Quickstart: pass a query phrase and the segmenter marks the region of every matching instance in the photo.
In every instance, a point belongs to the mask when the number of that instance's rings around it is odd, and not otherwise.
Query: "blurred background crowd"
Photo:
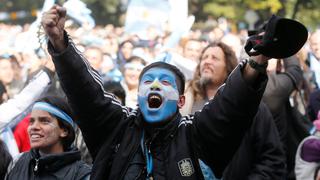
[[[154,10],[154,6],[166,9],[166,5],[154,4],[151,9],[147,10],[140,6],[139,1],[118,1],[122,4],[116,4],[117,10],[128,13],[126,22],[121,24],[121,15],[117,18],[109,11],[110,19],[97,13],[99,5],[104,7],[100,1],[93,1],[87,4],[72,4],[84,8],[85,16],[69,14],[69,19],[66,23],[66,29],[78,48],[88,60],[93,68],[101,75],[106,90],[114,93],[121,101],[125,105],[131,108],[137,108],[137,93],[140,73],[147,64],[161,60],[175,65],[181,69],[188,81],[192,80],[203,50],[208,44],[221,42],[229,46],[235,54],[238,62],[248,57],[243,48],[248,37],[248,31],[259,27],[269,14],[276,13],[286,15],[291,13],[292,17],[298,18],[308,27],[310,35],[306,44],[296,55],[303,73],[303,79],[295,91],[291,94],[290,99],[291,104],[298,109],[301,114],[311,122],[318,119],[320,99],[319,93],[320,83],[320,32],[317,28],[319,24],[319,11],[311,10],[320,6],[319,1],[287,1],[289,4],[276,0],[263,1],[265,4],[251,0],[244,1],[246,6],[239,6],[239,16],[237,11],[238,1],[224,1],[203,3],[196,1],[186,2],[188,1],[177,1],[176,6],[181,6],[180,14],[167,15],[167,19],[173,16],[178,17],[170,22],[174,25],[165,24],[158,27],[157,23],[162,23],[163,19],[152,19],[150,13],[158,17],[162,15],[163,11]],[[48,8],[44,4],[37,17],[36,16],[29,22],[18,23],[23,20],[16,16],[1,14],[0,19],[0,104],[4,103],[18,95],[35,76],[40,70],[44,70],[50,74],[51,82],[44,92],[48,92],[65,98],[46,47],[47,42],[39,22],[39,14]],[[21,107],[21,112],[10,120],[10,124],[0,125],[2,133],[12,131],[16,145],[9,148],[13,154],[29,150],[28,137],[26,130],[30,109]],[[279,72],[284,72],[280,65],[284,62],[276,59],[274,68]],[[141,18],[150,17],[148,24],[138,19],[134,19],[133,16],[139,16],[142,11]],[[113,1],[106,1],[110,8]],[[46,1],[47,6],[54,2]],[[310,12],[303,14],[309,8]],[[5,5],[12,7],[9,2]],[[156,2],[146,1],[151,4]],[[201,13],[201,8],[206,13]],[[7,133],[3,138],[8,138]],[[88,10],[90,6],[95,8]],[[228,2],[227,6],[222,6]],[[41,5],[37,5],[40,10]],[[198,4],[199,9],[195,9]],[[250,12],[245,10],[250,8]]]

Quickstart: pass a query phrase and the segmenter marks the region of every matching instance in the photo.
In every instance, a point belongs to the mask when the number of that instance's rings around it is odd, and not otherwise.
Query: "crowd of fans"
[[[112,25],[97,26],[92,29],[84,27],[76,27],[72,24],[65,27],[68,33],[75,43],[77,48],[86,58],[94,69],[101,75],[105,90],[114,94],[122,104],[132,109],[137,107],[139,76],[143,68],[150,63],[161,60],[177,66],[184,74],[187,80],[186,89],[187,103],[180,113],[186,115],[202,109],[203,105],[216,94],[217,90],[225,81],[228,76],[240,61],[248,57],[243,48],[248,35],[246,29],[241,29],[234,31],[219,25],[208,27],[204,29],[193,29],[182,36],[176,47],[166,48],[166,44],[171,37],[168,31],[160,35],[151,27],[146,35],[147,39],[142,39],[135,35],[131,35],[125,32],[123,27],[116,27]],[[33,48],[35,42],[30,40],[29,25],[20,25],[0,24],[0,107],[20,97],[22,93],[33,98],[30,102],[22,106],[23,100],[17,99],[20,113],[16,113],[13,118],[6,114],[10,107],[0,109],[0,120],[8,119],[0,123],[1,132],[11,130],[19,152],[25,152],[30,150],[30,141],[27,131],[30,119],[30,108],[34,100],[45,94],[53,95],[66,98],[46,48],[42,48],[46,43],[42,44],[37,48]],[[262,105],[247,136],[241,147],[243,152],[248,151],[264,156],[261,147],[248,147],[248,143],[266,143],[275,136],[279,136],[272,148],[283,147],[283,149],[273,149],[277,155],[284,156],[288,149],[286,132],[283,132],[283,120],[287,117],[280,115],[279,109],[286,106],[286,102],[290,102],[289,106],[298,110],[311,124],[319,118],[320,110],[320,30],[314,30],[310,35],[306,44],[292,59],[273,60],[269,62],[268,74],[289,74],[289,85],[284,82],[283,78],[270,75],[269,80],[276,82],[266,92],[263,99],[269,109]],[[318,152],[313,150],[313,158],[307,158],[305,147],[300,145],[297,156],[299,165],[303,162],[316,163],[313,170],[319,170],[320,159],[319,138],[314,138],[314,145],[307,144],[310,149],[317,148]],[[82,158],[87,163],[91,164],[92,160],[82,139],[80,130],[75,128],[75,145],[80,149]],[[26,88],[39,77],[39,73],[46,73],[50,80],[37,94],[34,90],[26,92]],[[205,77],[203,62],[210,56],[223,61],[222,65],[218,63],[213,65],[217,70],[209,77]],[[242,154],[235,156],[231,164],[224,175],[225,179],[235,179],[230,174],[236,175],[236,164]],[[279,178],[284,176],[293,178],[294,164],[286,171],[280,172],[274,177]],[[295,159],[295,154],[290,157],[276,159],[280,164],[273,164],[275,168],[283,168],[280,161],[286,161]],[[267,136],[262,136],[260,140],[253,140],[253,137],[258,137],[266,126],[270,131]],[[272,124],[266,123],[264,119],[269,116],[275,120]],[[306,176],[296,174],[297,178],[304,179]],[[281,101],[279,106],[275,105],[275,99]],[[317,137],[317,133],[310,131],[310,135]],[[15,147],[7,147],[11,153]],[[217,53],[208,54],[207,49]],[[312,174],[314,178],[318,176],[317,172]],[[6,174],[1,172],[0,179]],[[41,32],[37,38],[43,38]],[[302,172],[298,169],[296,173]]]

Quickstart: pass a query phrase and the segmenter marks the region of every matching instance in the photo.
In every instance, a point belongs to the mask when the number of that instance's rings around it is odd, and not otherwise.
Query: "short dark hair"
[[[3,94],[7,93],[7,92],[6,88],[2,82],[1,80],[0,82],[0,104],[2,104],[4,100],[5,99],[2,99]]]
[[[12,158],[9,152],[5,143],[0,139],[0,155],[1,159],[0,168],[0,179],[4,179],[5,175],[7,171],[7,168],[10,163],[12,159]]]
[[[144,68],[140,74],[139,78],[139,82],[140,82],[142,77],[145,72],[152,68],[161,68],[169,70],[173,73],[178,81],[176,81],[180,95],[184,94],[185,84],[185,77],[181,71],[175,66],[164,62],[158,61],[160,62],[155,62],[150,64]]]
[[[125,102],[126,94],[124,89],[120,83],[121,82],[113,81],[105,81],[103,85],[103,86],[105,90],[106,91],[113,94],[118,97],[120,98],[122,105],[125,105]]]
[[[71,108],[68,103],[66,99],[65,99],[58,96],[48,95],[44,97],[43,97],[36,101],[37,102],[45,102],[51,105],[56,107],[61,110],[73,119],[73,122],[75,118],[72,112]],[[51,113],[48,113],[52,116],[55,117],[58,121],[59,127],[68,131],[68,135],[66,137],[62,138],[62,144],[65,151],[70,148],[70,147],[74,141],[75,137],[75,131],[73,126],[64,120],[57,116]]]

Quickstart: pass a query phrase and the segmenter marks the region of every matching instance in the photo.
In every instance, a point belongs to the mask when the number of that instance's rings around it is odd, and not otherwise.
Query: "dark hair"
[[[135,45],[134,42],[130,40],[127,40],[123,41],[123,42],[119,44],[117,54],[116,64],[121,68],[118,69],[122,69],[122,68],[127,61],[128,59],[125,58],[122,52],[123,46],[128,43],[132,45],[134,49]]]
[[[106,81],[103,86],[105,90],[106,91],[113,94],[119,98],[120,98],[122,105],[125,105],[125,102],[126,94],[124,89],[119,82],[113,81]]]
[[[194,97],[197,99],[204,99],[205,97],[205,92],[203,87],[201,87],[200,80],[200,63],[201,63],[204,52],[209,48],[214,47],[219,47],[221,48],[223,52],[225,57],[226,69],[228,76],[237,65],[238,63],[238,61],[234,51],[227,45],[221,42],[213,42],[215,43],[211,43],[204,48],[201,53],[200,57],[199,62],[196,68],[193,79],[191,80],[189,85],[188,88],[191,88],[193,92]]]
[[[167,63],[158,61],[160,62],[155,62],[150,64],[144,68],[140,74],[139,78],[139,82],[140,82],[142,77],[145,72],[152,68],[161,68],[166,69],[172,72],[176,77],[177,81],[176,81],[180,95],[184,94],[185,82],[185,76],[183,74],[177,67]]]
[[[118,47],[119,47],[120,50],[125,44],[129,43],[133,45],[134,48],[135,44],[132,40],[127,39],[129,40],[126,40],[120,43]]]
[[[2,82],[1,80],[0,83],[0,104],[2,104],[4,100],[2,98],[3,94],[7,93],[7,92],[6,88]]]
[[[6,144],[0,139],[0,155],[1,159],[0,168],[0,179],[4,179],[5,175],[7,171],[8,166],[10,163],[12,159],[12,158],[9,152],[8,151]]]
[[[314,173],[314,180],[318,179],[317,178],[318,173],[320,169],[320,165],[318,165],[315,170]]]
[[[60,98],[62,97],[56,96],[48,95],[36,101],[37,102],[45,102],[61,110],[68,115],[74,120],[75,119],[71,109],[66,99]],[[68,131],[68,135],[66,137],[62,138],[62,144],[65,151],[71,146],[74,141],[75,137],[75,131],[73,126],[68,123],[64,120],[57,116],[51,113],[48,113],[52,116],[55,117],[58,121],[59,127],[64,129]]]

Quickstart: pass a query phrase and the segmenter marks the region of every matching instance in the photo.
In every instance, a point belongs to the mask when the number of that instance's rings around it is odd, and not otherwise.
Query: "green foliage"
[[[282,5],[280,1],[278,0],[244,0],[244,3],[247,4],[250,9],[255,10],[263,10],[270,9],[268,10],[272,13],[277,13],[282,7]]]
[[[83,0],[87,5],[92,11],[92,14],[97,24],[110,24],[120,25],[120,18],[123,13],[125,13],[120,10],[120,1],[118,0]]]
[[[204,8],[204,12],[208,14],[212,15],[216,17],[224,16],[225,17],[233,19],[237,17],[239,14],[240,13],[235,11],[237,11],[237,9],[236,7],[231,5],[227,5],[215,3],[207,3]]]
[[[269,18],[271,14],[276,14],[282,17],[293,18],[301,22],[311,29],[313,29],[320,25],[320,0],[212,0],[204,2],[200,0],[193,0],[193,6],[196,7],[202,7],[203,11],[199,8],[199,11],[191,11],[191,13],[195,14],[197,18],[198,23],[202,21],[206,21],[208,15],[212,16],[213,18],[217,18],[221,16],[227,17],[230,21],[236,22],[243,21],[245,12],[250,9],[256,11],[259,15],[262,20],[265,20]]]
[[[291,18],[293,17],[311,28],[314,28],[319,25],[320,17],[320,0],[188,0],[189,4],[189,13],[195,15],[197,23],[205,22],[208,18],[209,14],[212,18],[217,18],[223,16],[234,22],[243,21],[245,12],[250,9],[257,12],[262,20],[266,20],[272,14],[277,14],[284,17]],[[111,23],[117,25],[123,25],[123,19],[126,10],[121,8],[120,0],[83,0],[92,11],[92,14],[95,19],[97,24],[106,24]],[[30,12],[36,9],[41,9],[44,0],[0,0],[0,11],[10,12],[14,11],[23,10]],[[32,22],[35,18],[31,16],[21,21],[23,23],[28,22]],[[56,0],[61,4],[67,0]]]
[[[318,0],[309,0],[307,1],[302,1],[301,5],[296,16],[296,19],[300,20],[302,22],[311,30],[313,30],[318,27],[319,29],[320,21],[320,10],[319,12],[320,6],[320,1]]]

